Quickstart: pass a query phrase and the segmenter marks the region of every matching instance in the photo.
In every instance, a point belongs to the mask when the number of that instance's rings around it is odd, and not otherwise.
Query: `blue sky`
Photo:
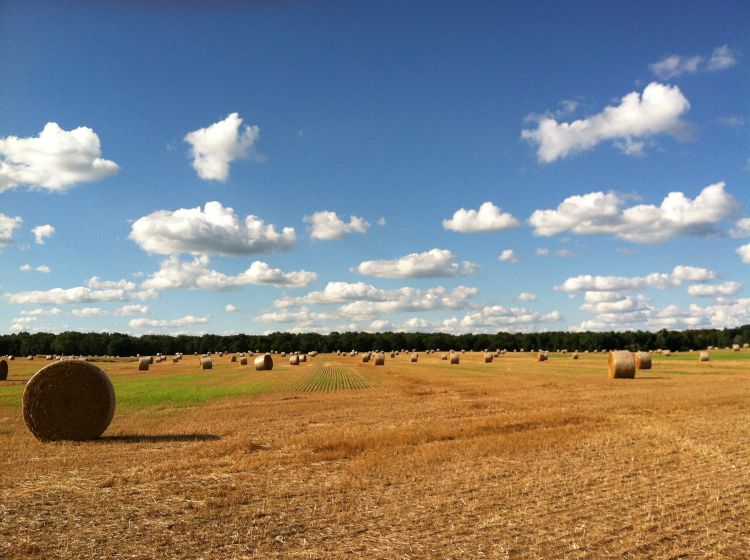
[[[580,2],[222,2],[131,2],[127,3],[0,1],[0,332],[83,330],[172,333],[363,330],[420,330],[454,332],[719,327],[750,323],[750,158],[748,98],[750,8],[743,2]]]

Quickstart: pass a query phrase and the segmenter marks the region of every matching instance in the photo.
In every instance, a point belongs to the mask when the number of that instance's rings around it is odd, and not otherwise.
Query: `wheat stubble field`
[[[583,354],[577,362],[559,353],[540,364],[529,354],[507,354],[485,365],[479,352],[463,354],[459,366],[440,360],[440,354],[422,355],[416,364],[403,354],[378,367],[353,358],[324,354],[294,368],[278,356],[273,371],[261,372],[215,357],[213,370],[201,372],[197,357],[187,355],[181,364],[154,364],[148,373],[137,373],[137,362],[96,361],[111,376],[119,400],[114,420],[102,440],[85,443],[38,443],[26,430],[19,411],[24,382],[45,362],[10,361],[10,379],[0,385],[0,552],[1,558],[588,558],[750,558],[750,352],[713,352],[709,363],[699,364],[695,352],[655,358],[653,370],[639,372],[636,380],[608,380],[605,355]]]

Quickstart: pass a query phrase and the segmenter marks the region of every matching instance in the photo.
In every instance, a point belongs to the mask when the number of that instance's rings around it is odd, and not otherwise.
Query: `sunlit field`
[[[508,353],[485,365],[482,353],[463,353],[457,366],[441,359],[442,353],[420,354],[416,364],[404,353],[378,366],[347,356],[319,355],[296,367],[274,355],[274,370],[261,372],[215,355],[213,370],[201,371],[198,355],[151,365],[149,372],[139,372],[135,359],[95,360],[113,380],[118,402],[114,420],[100,440],[84,443],[38,443],[25,428],[20,411],[24,382],[47,361],[18,358],[10,363],[9,379],[0,383],[0,558],[638,558],[749,558],[750,548],[750,351],[712,351],[709,363],[698,363],[698,352],[654,356],[653,369],[638,371],[635,380],[608,380],[606,354],[551,354],[547,362],[536,362],[532,353]]]

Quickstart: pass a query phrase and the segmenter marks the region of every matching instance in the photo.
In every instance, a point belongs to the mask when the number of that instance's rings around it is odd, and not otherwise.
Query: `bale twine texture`
[[[648,352],[636,352],[634,358],[635,364],[637,369],[651,369],[652,365],[652,361],[651,356]]]
[[[634,355],[629,351],[613,351],[609,353],[608,364],[608,374],[609,378],[634,378],[636,368]]]
[[[66,440],[83,441],[98,438],[108,427],[114,415],[115,407],[115,393],[111,381],[101,369],[90,363],[83,361],[66,360],[50,364],[37,371],[28,382],[23,394],[23,417],[27,427],[36,438],[42,441]]]
[[[256,357],[254,361],[254,366],[257,371],[268,370],[273,370],[273,361],[271,353],[267,353],[260,356]]]

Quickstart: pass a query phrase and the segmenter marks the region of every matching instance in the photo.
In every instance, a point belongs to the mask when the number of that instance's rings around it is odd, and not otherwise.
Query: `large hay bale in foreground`
[[[203,358],[201,361],[201,367],[203,370],[207,370],[212,369],[212,359],[208,357],[207,358]]]
[[[702,362],[708,362],[709,360],[709,353],[706,351],[701,351],[699,355],[699,361]]]
[[[635,353],[634,358],[635,364],[637,369],[652,369],[652,360],[651,356],[648,352],[644,352],[640,351]]]
[[[150,358],[146,357],[140,357],[138,363],[138,370],[141,371],[148,371],[149,369],[150,362]]]
[[[295,355],[291,355],[289,358],[289,364],[292,365],[299,365],[300,362],[299,357],[300,356]]]
[[[375,361],[375,365],[378,366],[383,366],[385,363],[385,355],[382,353],[380,353],[376,356]]]
[[[459,355],[458,353],[451,353],[450,359],[450,363],[453,364],[459,364],[460,360]]]
[[[115,407],[115,394],[111,381],[101,369],[90,363],[83,361],[66,360],[50,364],[37,371],[28,382],[23,394],[23,417],[27,427],[36,438],[42,441],[67,440],[82,441],[98,438],[108,427],[114,415]]]
[[[272,355],[269,353],[264,354],[264,355],[256,357],[254,361],[254,366],[257,371],[266,370],[273,370],[273,362]]]
[[[634,355],[629,351],[613,351],[609,353],[608,364],[608,374],[609,378],[634,378],[636,368]]]
[[[484,363],[492,363],[494,355],[490,352],[488,352],[484,354]]]
[[[0,381],[7,380],[8,374],[8,366],[7,361],[3,359],[4,360],[0,360]]]

